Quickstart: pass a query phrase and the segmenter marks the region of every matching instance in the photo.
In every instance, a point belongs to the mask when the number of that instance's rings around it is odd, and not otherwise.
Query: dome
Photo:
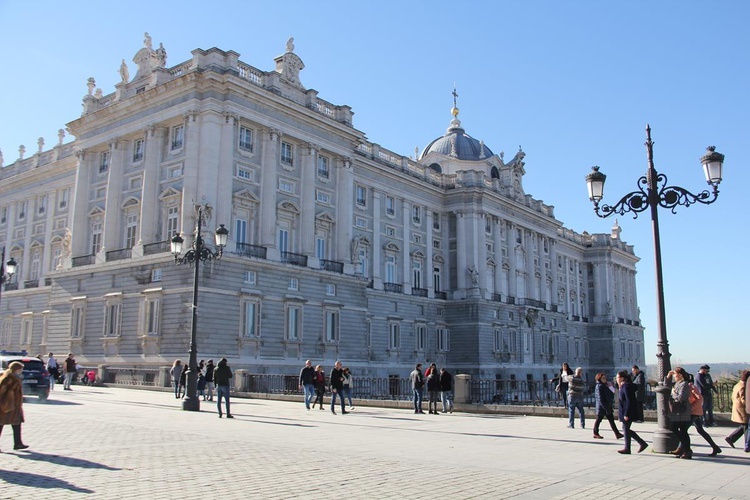
[[[434,140],[427,145],[420,156],[420,160],[424,158],[431,152],[437,153],[442,155],[454,157],[460,160],[478,161],[493,156],[492,151],[482,142],[472,137],[466,133],[457,117],[458,113],[458,109],[454,107],[452,111],[454,118],[451,122],[451,126],[447,130],[445,135]]]

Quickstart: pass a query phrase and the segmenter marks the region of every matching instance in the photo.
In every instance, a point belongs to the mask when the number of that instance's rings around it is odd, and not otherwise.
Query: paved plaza
[[[0,441],[0,498],[227,498],[467,498],[582,499],[620,498],[637,499],[705,499],[750,498],[750,454],[723,446],[724,453],[713,459],[704,457],[711,450],[699,436],[694,436],[696,458],[690,462],[646,452],[625,457],[615,453],[621,446],[606,426],[602,432],[606,439],[593,441],[591,429],[566,429],[566,419],[556,418],[471,414],[416,415],[410,410],[357,406],[349,415],[333,415],[328,407],[306,411],[302,403],[236,398],[232,401],[233,420],[218,419],[214,403],[202,403],[201,412],[184,412],[172,393],[114,388],[74,386],[74,391],[54,390],[48,404],[25,403],[24,441],[31,446],[27,451],[13,452],[10,428],[6,428]],[[639,434],[650,442],[655,423],[637,425]],[[728,428],[711,428],[712,434],[721,446]]]

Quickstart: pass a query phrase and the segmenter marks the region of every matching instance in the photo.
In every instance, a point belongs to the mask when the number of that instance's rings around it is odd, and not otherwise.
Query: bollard
[[[94,385],[99,386],[105,383],[107,379],[108,374],[107,371],[107,365],[98,365],[97,370],[97,374],[98,376],[94,384]]]
[[[466,374],[459,374],[454,377],[454,403],[459,404],[466,404],[470,402],[470,386],[471,376]]]
[[[233,372],[233,387],[236,392],[249,392],[249,372],[244,369],[238,369]]]

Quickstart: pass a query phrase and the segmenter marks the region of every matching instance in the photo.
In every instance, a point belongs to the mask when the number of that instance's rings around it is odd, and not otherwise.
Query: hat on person
[[[700,367],[700,369],[709,370],[710,370],[710,366],[708,365],[704,365]]]
[[[11,371],[15,371],[17,369],[22,369],[24,368],[24,364],[22,362],[18,361],[13,361],[15,362],[10,363],[8,367]]]

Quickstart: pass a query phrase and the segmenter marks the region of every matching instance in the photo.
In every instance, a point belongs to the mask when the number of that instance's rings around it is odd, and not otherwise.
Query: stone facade
[[[19,264],[19,271],[4,288],[0,305],[0,348],[75,354],[81,364],[161,366],[187,354],[189,340],[193,274],[187,266],[175,266],[168,242],[177,231],[190,245],[196,224],[196,204],[214,207],[203,237],[224,223],[231,233],[222,259],[203,266],[199,282],[199,358],[228,357],[233,367],[264,373],[295,373],[306,358],[329,366],[340,358],[358,375],[405,377],[418,359],[484,378],[548,380],[564,361],[592,372],[611,372],[645,360],[635,285],[636,256],[614,227],[612,234],[576,234],[554,218],[554,208],[523,192],[524,152],[520,150],[509,162],[463,132],[455,103],[450,129],[415,158],[403,157],[371,142],[353,126],[351,108],[318,99],[316,90],[303,88],[299,73],[305,67],[289,40],[273,71],[262,71],[240,61],[237,52],[195,49],[189,61],[167,68],[164,46],[154,50],[149,35],[133,60],[139,67],[133,80],[123,60],[115,93],[105,95],[89,77],[82,116],[67,125],[76,140],[65,145],[63,130],[54,148],[21,158],[0,170],[0,243]]]

